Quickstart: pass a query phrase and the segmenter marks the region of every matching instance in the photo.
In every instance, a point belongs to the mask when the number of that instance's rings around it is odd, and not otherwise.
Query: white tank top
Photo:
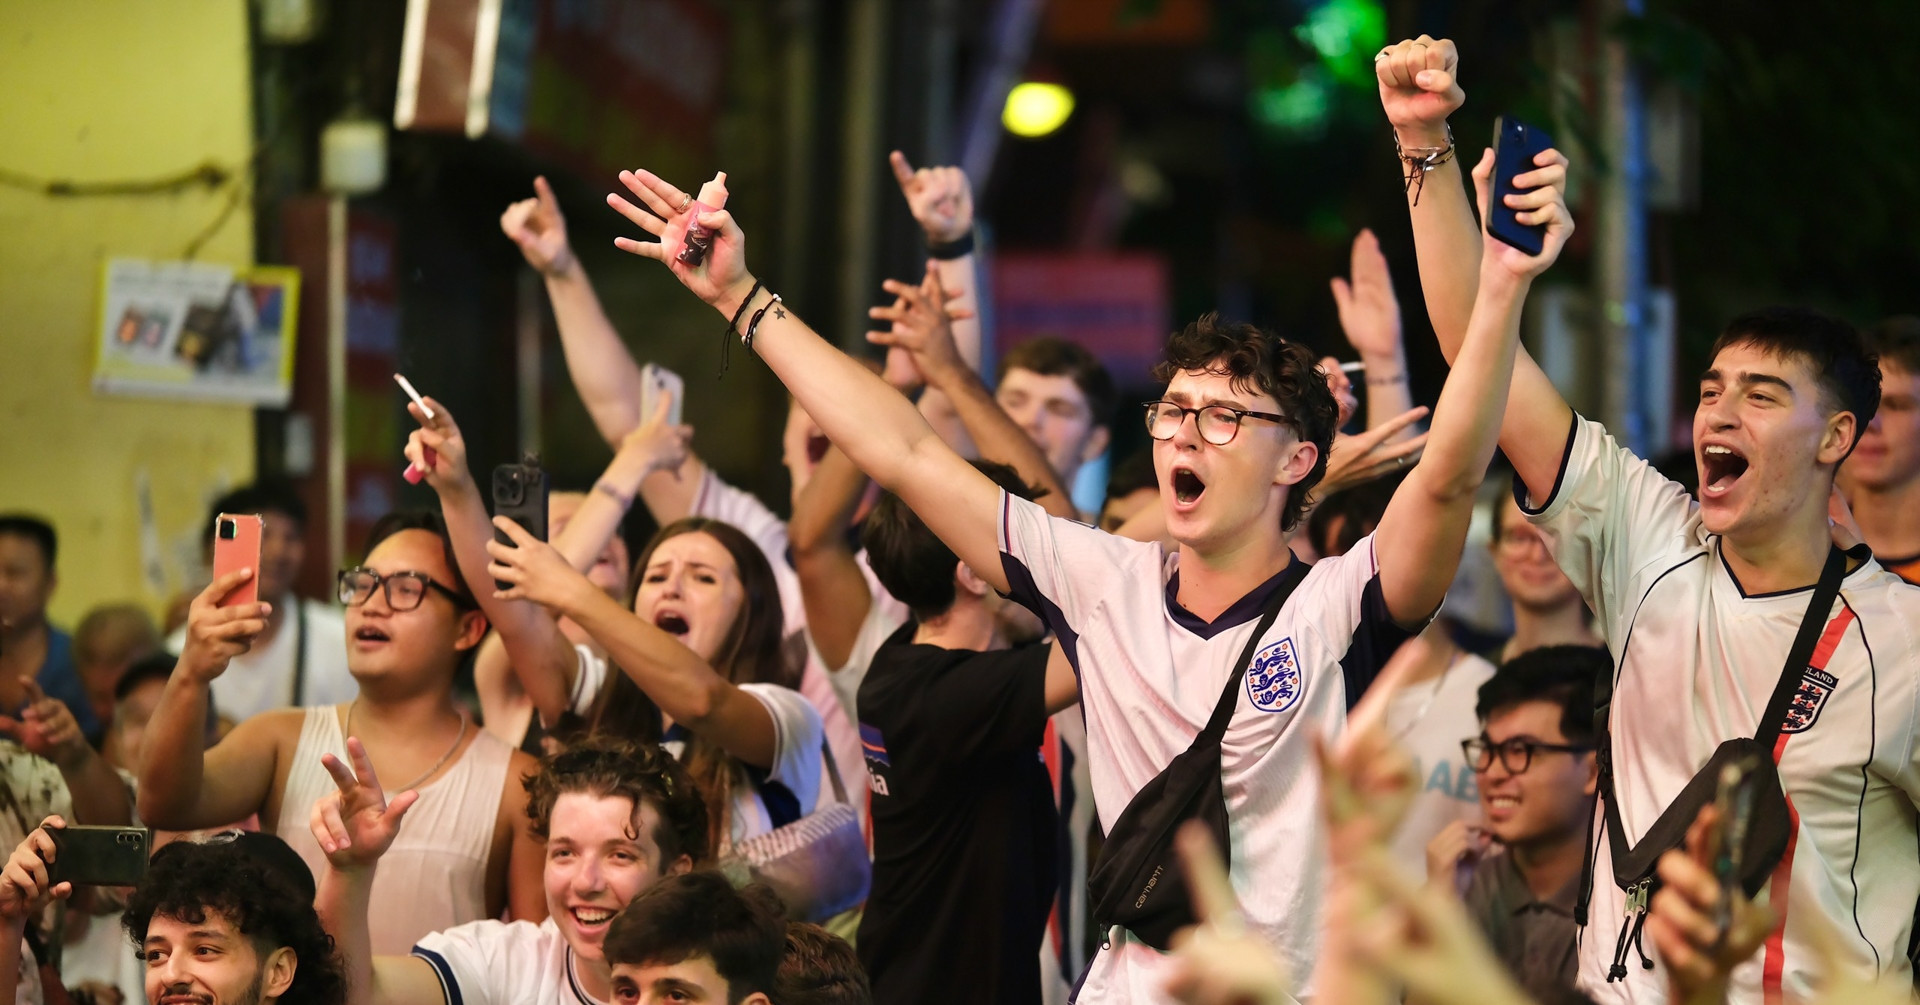
[[[488,858],[513,751],[485,729],[475,729],[477,736],[443,776],[419,789],[419,799],[408,812],[398,835],[379,863],[372,886],[369,925],[375,955],[406,955],[422,935],[487,918],[485,896]],[[321,763],[321,755],[329,751],[344,762],[349,760],[335,707],[308,707],[288,779],[275,832],[303,857],[318,878],[327,866],[324,854],[311,834],[310,819],[314,802],[337,787]]]

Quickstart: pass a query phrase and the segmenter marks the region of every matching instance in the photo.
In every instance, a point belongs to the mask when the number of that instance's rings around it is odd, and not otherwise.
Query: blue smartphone
[[[1488,234],[1530,255],[1539,255],[1544,247],[1546,225],[1525,225],[1516,220],[1518,211],[1505,205],[1505,196],[1529,190],[1515,188],[1513,181],[1515,177],[1535,169],[1534,157],[1538,154],[1553,147],[1552,140],[1546,132],[1510,116],[1503,116],[1496,120],[1494,143],[1495,161],[1492,196],[1486,228]]]

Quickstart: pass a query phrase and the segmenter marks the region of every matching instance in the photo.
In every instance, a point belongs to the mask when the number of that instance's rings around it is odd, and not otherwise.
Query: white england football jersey
[[[1177,605],[1178,555],[1047,514],[1039,505],[1003,494],[999,541],[1013,597],[1048,621],[1080,677],[1095,805],[1109,830],[1137,792],[1187,748],[1203,727],[1280,576],[1259,587],[1209,624]],[[1365,684],[1408,633],[1392,623],[1381,595],[1370,537],[1342,556],[1318,562],[1292,594],[1258,647],[1222,745],[1222,778],[1231,834],[1230,870],[1249,924],[1264,936],[1295,975],[1311,975],[1319,936],[1325,855],[1312,736],[1336,736],[1345,724],[1349,679]],[[1117,928],[1093,961],[1073,1000],[1080,1003],[1165,1002],[1166,957]]]
[[[586,992],[579,971],[582,966],[551,919],[539,923],[481,920],[427,935],[416,944],[411,953],[431,964],[441,982],[444,1005],[606,1005]]]
[[[1544,531],[1554,556],[1591,605],[1616,662],[1611,728],[1619,811],[1630,843],[1636,843],[1723,740],[1755,733],[1806,609],[1811,588],[1750,596],[1740,588],[1685,490],[1618,445],[1599,424],[1576,417],[1554,493],[1530,518]],[[1910,971],[1906,951],[1920,884],[1920,840],[1916,836],[1916,717],[1920,704],[1920,593],[1870,560],[1846,576],[1775,752],[1794,823],[1786,855],[1759,898],[1785,919],[1756,957],[1735,971],[1730,1001],[1742,1005],[1810,994],[1816,961],[1807,939],[1807,912],[1822,911],[1844,937],[1846,962],[1859,972],[1904,979]],[[1600,838],[1592,909],[1580,945],[1580,988],[1599,1002],[1664,1002],[1667,988],[1661,969],[1644,969],[1638,953],[1628,950],[1626,981],[1607,983],[1624,912],[1624,895],[1613,881],[1608,841]]]

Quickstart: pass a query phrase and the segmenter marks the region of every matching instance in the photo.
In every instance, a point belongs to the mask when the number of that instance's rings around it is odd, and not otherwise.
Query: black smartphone
[[[1496,120],[1494,143],[1495,159],[1493,185],[1486,227],[1488,234],[1530,255],[1539,255],[1543,249],[1546,230],[1545,225],[1525,225],[1516,220],[1519,211],[1505,205],[1505,196],[1530,190],[1515,188],[1513,178],[1536,169],[1534,158],[1540,153],[1553,147],[1552,139],[1546,132],[1510,116],[1503,116]]]
[[[75,825],[47,830],[56,848],[55,861],[49,865],[49,883],[71,882],[76,885],[131,886],[138,884],[146,874],[149,858],[151,832],[145,828]]]
[[[535,456],[527,455],[521,464],[501,464],[494,469],[492,491],[495,515],[508,517],[537,540],[546,541],[548,526],[548,478]],[[508,547],[513,547],[515,542],[503,532],[496,529],[496,541]],[[495,581],[500,590],[510,589],[511,585]]]
[[[1744,758],[1724,766],[1717,781],[1715,803],[1717,819],[1708,836],[1708,848],[1712,857],[1712,870],[1721,889],[1715,912],[1719,939],[1724,940],[1731,928],[1733,904],[1737,895],[1743,894],[1744,853],[1757,794],[1757,765],[1752,758]]]

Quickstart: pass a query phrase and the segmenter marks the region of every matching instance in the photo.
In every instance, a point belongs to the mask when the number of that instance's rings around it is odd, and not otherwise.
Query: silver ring
[[[676,212],[684,212],[690,206],[694,199],[693,194],[685,194],[682,203],[676,208]]]

